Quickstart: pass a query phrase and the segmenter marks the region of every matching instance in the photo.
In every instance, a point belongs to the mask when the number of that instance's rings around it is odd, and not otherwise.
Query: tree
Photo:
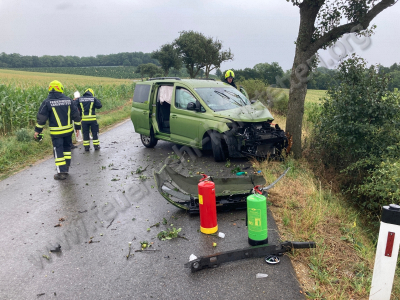
[[[288,111],[286,125],[286,132],[293,137],[292,151],[295,158],[301,157],[301,146],[302,124],[305,98],[307,91],[308,76],[317,61],[316,54],[319,49],[325,49],[330,46],[345,34],[354,32],[363,35],[371,35],[373,28],[367,29],[371,21],[380,13],[387,8],[395,4],[398,0],[342,0],[338,1],[330,0],[286,0],[291,2],[295,6],[299,7],[300,15],[300,22],[298,36],[296,42],[296,47],[294,60],[291,72]]]
[[[174,42],[174,44],[177,48],[181,58],[186,67],[189,74],[190,78],[195,78],[200,70],[205,66],[205,57],[206,53],[204,49],[207,42],[207,38],[201,33],[192,31],[181,31],[179,37]]]
[[[215,74],[217,77],[221,77],[222,75],[222,70],[221,72],[220,68],[217,68]]]
[[[161,72],[160,68],[156,66],[156,65],[152,63],[147,63],[149,64],[142,64],[137,67],[136,72],[138,72],[141,74],[142,82],[143,80],[144,75],[149,75],[149,77],[154,77],[157,73]]]
[[[153,52],[151,57],[158,60],[164,73],[164,76],[168,76],[169,70],[172,68],[178,70],[180,69],[182,65],[182,61],[176,48],[174,48],[173,44],[166,44],[162,46],[161,46],[159,50]]]
[[[206,39],[205,44],[203,50],[205,51],[204,62],[205,70],[205,74],[206,78],[208,78],[211,71],[216,68],[219,68],[222,62],[230,60],[233,60],[233,54],[232,54],[230,49],[229,49],[225,51],[221,51],[222,46],[222,42],[216,39],[214,40],[210,37]]]
[[[276,82],[276,77],[278,76],[279,78],[283,76],[284,73],[282,68],[279,64],[278,62],[272,62],[271,64],[267,63],[260,63],[255,65],[253,69],[259,73],[265,82],[269,83],[270,84],[275,84]]]

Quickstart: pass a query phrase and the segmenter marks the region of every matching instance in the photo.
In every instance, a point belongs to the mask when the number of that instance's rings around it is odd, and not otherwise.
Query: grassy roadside
[[[379,215],[373,220],[368,219],[361,211],[348,205],[345,199],[332,183],[322,182],[315,175],[312,168],[305,159],[295,161],[290,157],[284,162],[253,161],[253,165],[256,170],[261,170],[268,183],[274,181],[287,167],[291,168],[285,179],[278,183],[270,192],[268,200],[270,204],[269,207],[272,212],[277,223],[282,241],[290,240],[297,241],[316,241],[317,249],[293,251],[290,255],[295,271],[306,297],[310,299],[368,299],[372,278],[377,237],[377,232],[370,223],[379,221]],[[400,300],[400,263],[398,263],[391,300]],[[283,129],[286,121],[284,117],[274,114],[275,118],[274,123],[278,123]],[[304,132],[303,137],[307,136],[307,132]]]
[[[16,135],[6,136],[0,137],[0,181],[23,169],[24,168],[52,155],[52,147],[51,138],[48,130],[44,130],[44,139],[40,142],[33,141],[33,136],[34,128],[27,128],[28,136],[19,141],[18,140]],[[100,127],[100,132],[103,132],[113,125],[130,117],[131,101],[127,101],[126,103],[118,108],[110,111],[100,112],[99,111],[97,119]]]

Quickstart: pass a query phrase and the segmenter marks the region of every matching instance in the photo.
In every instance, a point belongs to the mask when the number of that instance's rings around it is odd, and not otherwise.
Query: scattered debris
[[[86,210],[82,211],[78,211],[78,213],[86,213],[88,211]],[[91,209],[93,209],[97,206],[95,206]]]
[[[135,252],[150,252],[161,251],[158,249],[142,249],[138,250],[135,250]]]
[[[48,260],[50,260],[50,257],[47,255],[42,255],[42,257]]]
[[[216,247],[217,245],[217,243],[215,242],[213,242],[213,247]]]
[[[167,224],[167,219],[165,218],[163,218],[162,224],[165,225]]]
[[[60,220],[58,221],[62,222],[66,220],[66,219],[67,218],[63,217],[58,219]]]
[[[198,259],[196,258],[198,257],[193,254],[191,254],[189,258],[189,262],[193,260]]]
[[[159,221],[158,223],[151,225],[150,228],[155,227],[159,227],[160,225]]]
[[[126,257],[127,257],[128,260],[131,255],[131,246],[132,242],[128,242],[129,245],[128,254]],[[133,253],[132,255],[134,255]]]
[[[120,170],[117,168],[111,168],[111,170]]]
[[[143,250],[147,248],[153,246],[147,241],[143,241],[141,242],[140,242],[142,250]]]
[[[112,181],[117,181],[121,180],[117,178],[113,178],[113,179],[110,180]]]
[[[59,223],[59,224],[54,225],[54,227],[61,227],[63,225]]]
[[[135,221],[136,219],[137,218],[132,218],[132,221]]]
[[[59,245],[57,246],[53,249],[52,249],[49,251],[54,253],[54,252],[58,253],[56,252],[61,252],[61,245],[57,244]]]
[[[163,240],[168,240],[179,237],[181,238],[185,238],[181,236],[180,237],[179,232],[183,229],[179,228],[180,229],[172,228],[167,228],[167,230],[159,232],[157,236],[160,240],[165,241]]]
[[[45,293],[39,293],[41,294],[37,294],[37,298],[38,297],[45,295]]]
[[[114,220],[114,218],[113,218],[110,223],[106,228],[109,228],[112,224]]]
[[[223,238],[225,238],[225,233],[219,232],[218,235],[218,237]]]
[[[141,166],[138,167],[140,168],[137,168],[135,172],[136,174],[140,174],[144,172],[147,168],[149,165],[147,165],[143,170]]]
[[[257,279],[261,278],[265,278],[268,277],[268,274],[261,273],[257,273],[256,276]]]

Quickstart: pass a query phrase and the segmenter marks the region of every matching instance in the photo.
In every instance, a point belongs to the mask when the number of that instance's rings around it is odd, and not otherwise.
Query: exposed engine
[[[236,122],[228,125],[232,129],[225,134],[230,137],[226,139],[230,154],[234,150],[231,144],[236,140],[237,142],[237,150],[243,155],[249,155],[265,157],[269,156],[270,157],[280,156],[282,151],[287,145],[287,139],[284,131],[280,128],[278,124],[272,124],[268,122],[259,123],[240,123]]]

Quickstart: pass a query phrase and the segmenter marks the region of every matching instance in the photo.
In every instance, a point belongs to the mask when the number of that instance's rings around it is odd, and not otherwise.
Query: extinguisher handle
[[[262,190],[260,189],[261,185],[258,185],[253,188],[253,193],[255,193],[262,194]]]
[[[200,182],[206,180],[208,180],[212,177],[205,175],[207,174],[202,173],[201,175],[204,177],[200,179]]]

